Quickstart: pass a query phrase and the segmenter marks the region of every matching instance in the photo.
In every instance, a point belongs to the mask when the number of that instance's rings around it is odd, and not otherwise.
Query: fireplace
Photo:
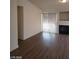
[[[59,25],[59,34],[67,34],[68,36],[69,32],[69,26],[67,25]]]

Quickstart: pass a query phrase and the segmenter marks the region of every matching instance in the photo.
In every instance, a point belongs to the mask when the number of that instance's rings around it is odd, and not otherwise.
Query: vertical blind
[[[42,21],[43,25],[42,23],[43,27],[43,31],[46,32],[57,33],[57,24],[56,13],[43,13],[43,17]]]

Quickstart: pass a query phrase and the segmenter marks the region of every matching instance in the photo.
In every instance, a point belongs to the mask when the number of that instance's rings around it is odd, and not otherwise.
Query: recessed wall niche
[[[65,12],[60,12],[59,15],[59,21],[69,21],[69,12],[67,11]]]

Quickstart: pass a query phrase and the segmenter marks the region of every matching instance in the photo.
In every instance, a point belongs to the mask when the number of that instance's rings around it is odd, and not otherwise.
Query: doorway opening
[[[20,43],[20,46],[23,40],[23,6],[17,6],[17,16],[18,28],[18,46]]]

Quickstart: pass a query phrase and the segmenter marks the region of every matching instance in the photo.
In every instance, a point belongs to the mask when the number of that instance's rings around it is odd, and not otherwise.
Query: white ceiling
[[[43,12],[51,12],[64,11],[68,11],[69,9],[69,2],[65,3],[59,3],[58,0],[28,0],[31,2],[41,9]]]

